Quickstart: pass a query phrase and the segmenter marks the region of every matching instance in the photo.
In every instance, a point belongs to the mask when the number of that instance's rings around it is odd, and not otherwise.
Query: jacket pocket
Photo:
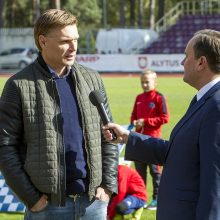
[[[199,197],[199,192],[197,191],[192,191],[180,189],[176,189],[176,196],[177,200],[182,201],[197,202]]]

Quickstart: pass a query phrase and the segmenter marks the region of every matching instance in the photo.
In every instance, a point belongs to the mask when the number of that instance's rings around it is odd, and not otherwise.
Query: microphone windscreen
[[[89,98],[91,102],[94,106],[97,106],[104,102],[104,98],[102,94],[99,90],[95,90],[93,91],[89,94]]]

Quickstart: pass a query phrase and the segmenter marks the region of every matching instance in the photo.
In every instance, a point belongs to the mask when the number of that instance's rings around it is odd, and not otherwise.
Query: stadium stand
[[[146,48],[143,53],[146,54],[168,54],[172,53],[175,54],[179,53],[183,53],[186,45],[188,41],[193,35],[197,31],[203,29],[211,29],[220,30],[220,0],[202,0],[200,1],[182,1],[178,3],[162,18],[156,23],[154,29],[158,32],[159,37]]]
[[[145,53],[156,54],[179,53],[183,53],[186,45],[188,41],[193,35],[195,32],[201,29],[214,29],[220,31],[220,14],[215,14],[217,15],[186,15],[181,18],[177,23],[173,25],[166,31],[160,36],[158,40],[153,42],[144,52]]]

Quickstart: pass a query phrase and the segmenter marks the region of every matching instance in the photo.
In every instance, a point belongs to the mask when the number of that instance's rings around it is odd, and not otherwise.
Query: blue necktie
[[[197,95],[195,95],[191,101],[187,111],[197,102]]]

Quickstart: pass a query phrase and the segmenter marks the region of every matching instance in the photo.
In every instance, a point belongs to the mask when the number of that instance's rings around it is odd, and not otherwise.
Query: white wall
[[[99,29],[96,39],[96,45],[97,53],[102,54],[102,53],[109,54],[117,54],[119,48],[121,49],[121,53],[124,54],[137,54],[142,50],[148,46],[151,42],[155,41],[158,37],[158,35],[154,30],[150,29],[126,29],[114,28],[112,29]]]
[[[16,28],[12,29],[2,28],[0,30],[0,51],[14,47],[29,47],[36,48],[33,35],[33,28],[24,28],[20,29]]]

